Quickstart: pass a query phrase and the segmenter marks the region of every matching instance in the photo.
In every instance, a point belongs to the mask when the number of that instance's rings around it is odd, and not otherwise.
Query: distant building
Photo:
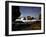
[[[27,16],[27,20],[32,20],[32,17],[31,16]]]
[[[34,19],[34,17],[28,16],[26,17],[20,17],[17,19],[15,20],[18,21],[26,20],[30,20]]]

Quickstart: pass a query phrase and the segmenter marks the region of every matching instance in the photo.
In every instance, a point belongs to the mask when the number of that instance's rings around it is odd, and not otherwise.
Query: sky
[[[21,16],[25,16],[25,17],[27,16],[31,16],[37,18],[35,17],[39,17],[38,16],[41,12],[41,7],[30,7],[20,6],[20,7]]]

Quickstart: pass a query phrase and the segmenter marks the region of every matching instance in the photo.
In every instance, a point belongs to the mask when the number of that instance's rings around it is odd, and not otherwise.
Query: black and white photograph
[[[21,35],[25,34],[23,35],[28,34],[42,34],[43,33],[44,35],[45,31],[45,10],[44,12],[45,8],[44,6],[46,5],[44,3],[40,3],[30,2],[22,2],[10,1],[6,1],[6,2],[5,6],[6,4],[5,8],[6,6],[5,10],[6,8],[5,12],[6,11],[5,13],[6,15],[5,14],[6,18],[5,16],[6,20],[5,24],[6,22],[5,28],[6,26],[5,32],[6,30],[6,36],[10,35],[14,35],[12,36],[16,35],[20,35],[23,34]]]

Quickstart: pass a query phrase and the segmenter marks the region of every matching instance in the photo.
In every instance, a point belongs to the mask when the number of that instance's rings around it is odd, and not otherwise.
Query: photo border
[[[41,3],[33,2],[26,2],[14,1],[5,1],[5,36],[13,36],[24,35],[29,35],[40,34],[45,34],[45,3]],[[9,35],[9,9],[8,11],[9,7],[9,3],[22,3],[33,4],[40,4],[44,5],[44,32],[42,33],[34,33],[22,34],[15,34]]]

